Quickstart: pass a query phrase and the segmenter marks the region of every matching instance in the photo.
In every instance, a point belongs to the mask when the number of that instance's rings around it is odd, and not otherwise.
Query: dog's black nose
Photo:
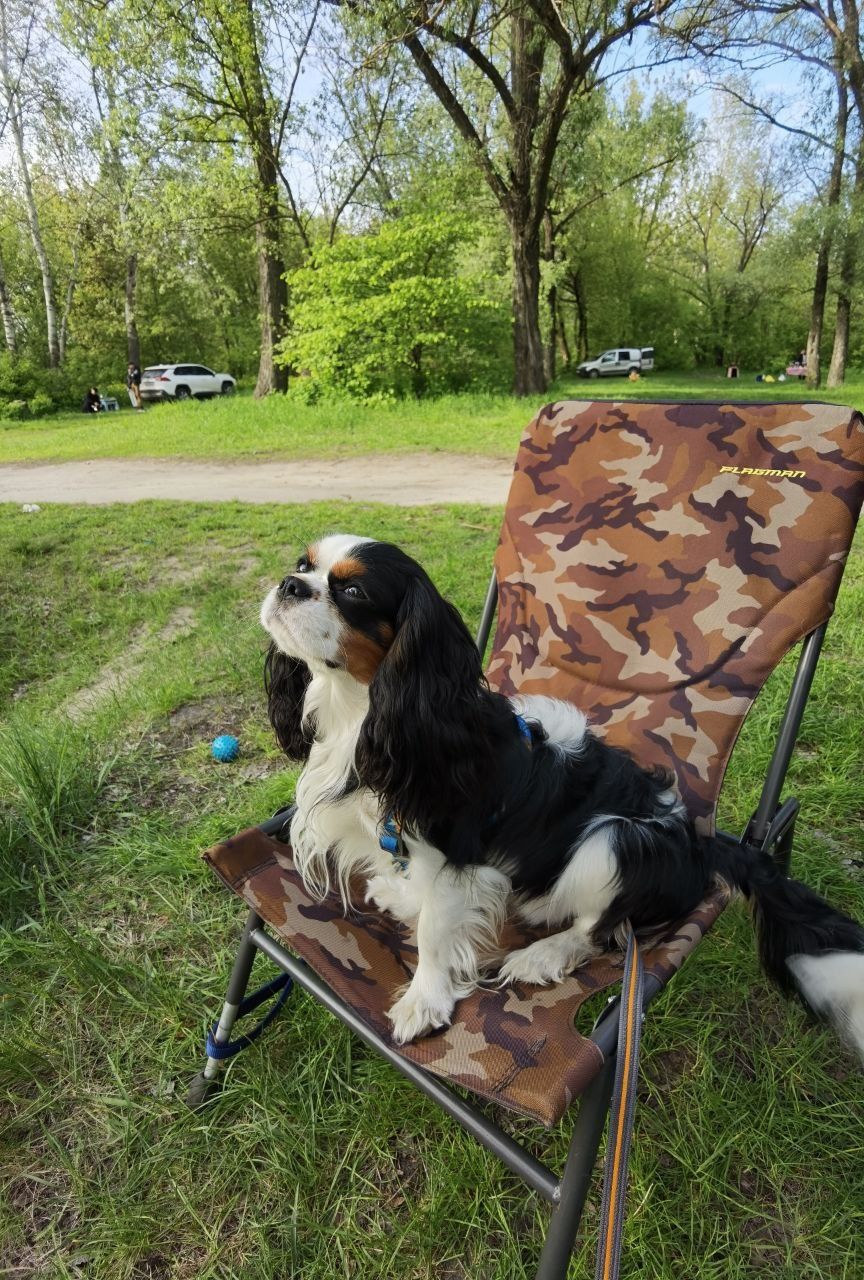
[[[284,601],[289,598],[302,599],[308,599],[313,596],[313,592],[308,584],[300,577],[289,575],[284,578],[277,589],[277,598]]]

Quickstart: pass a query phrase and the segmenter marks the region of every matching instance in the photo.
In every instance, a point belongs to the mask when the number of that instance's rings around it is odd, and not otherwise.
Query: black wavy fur
[[[382,797],[382,810],[395,810],[409,830],[442,833],[442,816],[452,832],[445,852],[461,865],[482,860],[482,849],[469,832],[478,825],[471,815],[488,810],[497,793],[493,775],[501,743],[513,731],[512,711],[487,691],[480,656],[456,608],[442,598],[425,573],[405,556],[413,570],[407,577],[395,620],[395,638],[369,687],[370,708],[360,732],[355,760],[360,782]],[[469,838],[465,848],[458,847],[459,835]]]
[[[785,876],[767,855],[752,854],[733,841],[712,840],[718,873],[749,897],[752,903],[762,967],[782,991],[798,990],[786,961],[794,955],[816,955],[829,952],[864,952],[864,929],[854,920],[833,908],[806,885]]]
[[[314,737],[314,723],[302,723],[303,705],[307,688],[311,678],[309,669],[301,660],[282,653],[272,642],[265,658],[264,676],[265,688],[268,700],[268,714],[279,744],[290,758],[299,761],[307,761]]]

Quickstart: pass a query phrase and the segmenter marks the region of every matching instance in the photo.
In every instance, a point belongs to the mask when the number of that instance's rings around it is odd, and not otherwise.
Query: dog
[[[815,1014],[828,1017],[864,1060],[864,929],[800,883],[785,877],[770,857],[725,838],[699,836],[664,773],[645,769],[592,732],[582,711],[566,702],[542,696],[506,697],[488,688],[477,649],[456,608],[442,597],[422,567],[392,543],[332,534],[311,545],[263,602],[260,619],[271,639],[264,672],[270,720],[283,751],[305,765],[297,784],[291,839],[297,867],[310,893],[321,898],[334,887],[348,900],[352,877],[365,877],[368,901],[415,928],[419,960],[413,978],[388,1011],[394,1042],[405,1043],[450,1023],[456,1003],[479,985],[505,918],[512,912],[550,934],[504,957],[497,979],[503,983],[553,984],[606,948],[628,919],[637,931],[685,917],[720,880],[752,900],[763,969],[784,992],[796,991]]]

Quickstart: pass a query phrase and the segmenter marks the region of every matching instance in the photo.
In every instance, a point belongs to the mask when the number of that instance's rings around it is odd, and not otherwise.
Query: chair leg
[[[253,909],[249,911],[229,981],[225,999],[214,1038],[218,1045],[229,1039],[242,1000],[246,992],[257,948],[250,940],[250,934],[262,924],[261,919]],[[223,1062],[208,1056],[204,1068],[191,1082],[186,1097],[186,1104],[193,1109],[201,1107],[218,1091],[220,1070]]]
[[[608,1111],[614,1081],[615,1059],[613,1055],[605,1063],[582,1097],[571,1140],[564,1172],[560,1185],[560,1198],[553,1212],[536,1274],[536,1280],[566,1280],[569,1261],[579,1226]]]

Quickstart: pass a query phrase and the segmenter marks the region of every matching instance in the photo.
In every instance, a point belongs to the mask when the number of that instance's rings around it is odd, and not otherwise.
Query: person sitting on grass
[[[96,387],[90,387],[86,395],[82,408],[85,413],[97,413],[102,411],[103,407],[100,393]]]

